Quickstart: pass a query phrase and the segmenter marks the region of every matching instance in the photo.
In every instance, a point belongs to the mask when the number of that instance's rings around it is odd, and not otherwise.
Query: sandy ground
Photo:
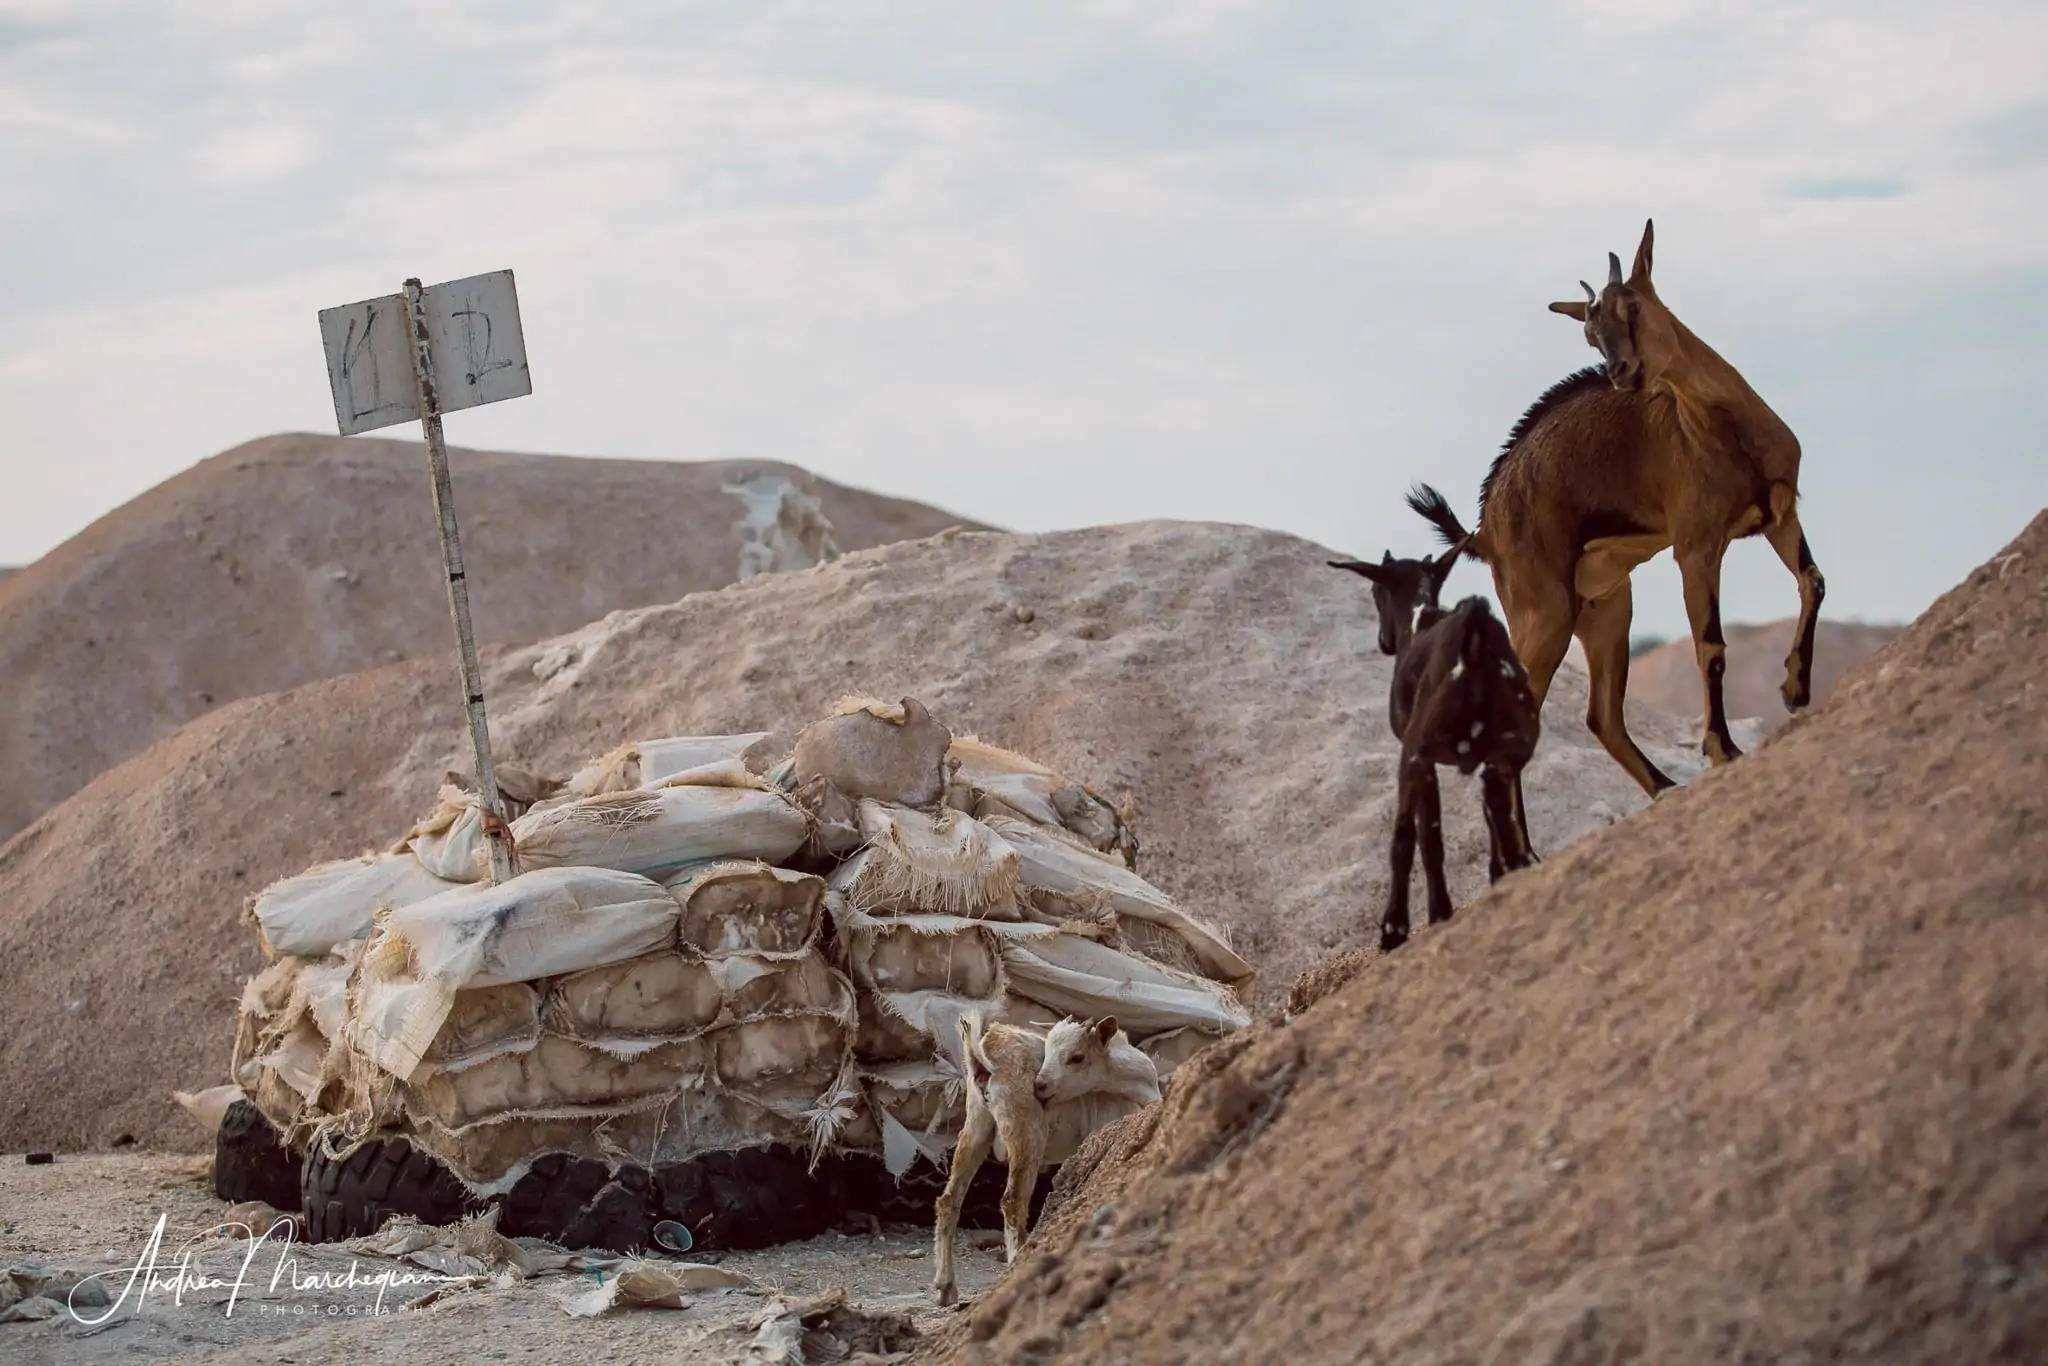
[[[1359,952],[1319,972],[1292,1019],[1264,1023],[1213,1045],[1177,1071],[1162,1103],[1103,1131],[1067,1166],[1027,1254],[929,1359],[984,1366],[1402,1362],[1411,1366],[1726,1362],[2039,1363],[2048,1359],[2048,721],[2048,512],[1807,714],[1747,756],[1503,884],[1393,956]]]
[[[920,697],[946,724],[1024,752],[1110,795],[1136,794],[1144,875],[1229,932],[1260,974],[1259,1001],[1277,1002],[1295,975],[1325,955],[1367,942],[1385,894],[1397,748],[1384,719],[1391,664],[1376,651],[1377,618],[1361,580],[1326,567],[1329,550],[1285,535],[1235,526],[1153,522],[1037,536],[966,532],[859,552],[809,571],[769,575],[663,606],[614,614],[558,639],[489,653],[486,676],[498,760],[560,775],[623,741],[665,735],[768,730],[783,744],[847,692]],[[255,933],[239,919],[245,896],[316,861],[387,844],[430,807],[444,770],[465,763],[460,701],[441,665],[421,660],[222,707],[95,781],[0,849],[0,1145],[81,1149],[109,1146],[125,1133],[149,1148],[181,1147],[194,1140],[168,1093],[224,1081],[235,1000],[262,960]],[[1544,743],[1526,777],[1534,842],[1546,858],[1647,801],[1584,729],[1584,676],[1565,672],[1546,707]],[[1447,859],[1454,896],[1467,900],[1485,886],[1486,844],[1475,781],[1448,777],[1445,789]],[[1634,733],[1675,776],[1699,771],[1680,720],[1638,710]],[[118,1069],[77,1066],[87,1053],[123,1059]]]
[[[912,1314],[928,1330],[959,1313],[932,1307],[928,1231],[896,1226],[875,1233],[829,1234],[809,1242],[753,1253],[710,1254],[697,1259],[744,1273],[760,1288],[706,1293],[681,1310],[615,1310],[600,1319],[570,1318],[561,1303],[593,1283],[586,1276],[548,1275],[506,1290],[472,1290],[417,1311],[401,1303],[434,1288],[422,1282],[388,1291],[381,1314],[372,1288],[294,1290],[292,1283],[325,1272],[370,1277],[384,1267],[420,1274],[420,1267],[350,1254],[337,1247],[278,1246],[212,1233],[228,1209],[208,1193],[204,1157],[131,1153],[82,1156],[32,1168],[16,1153],[0,1155],[0,1266],[28,1261],[78,1271],[115,1271],[109,1295],[120,1298],[161,1214],[167,1221],[159,1267],[168,1275],[190,1239],[197,1272],[232,1284],[247,1258],[249,1292],[230,1301],[230,1288],[200,1289],[176,1303],[163,1291],[123,1301],[105,1326],[92,1327],[65,1317],[38,1323],[0,1324],[0,1360],[15,1366],[111,1366],[132,1363],[348,1363],[352,1366],[430,1366],[441,1362],[605,1363],[609,1366],[707,1366],[743,1360],[751,1322],[777,1290],[805,1297],[843,1286],[859,1308]],[[999,1233],[963,1232],[959,1264],[963,1294],[978,1294],[999,1272]],[[275,1291],[268,1285],[282,1257],[293,1261]],[[94,1320],[108,1310],[87,1309],[82,1316]]]
[[[432,658],[453,671],[453,648],[423,447],[409,442],[296,434],[258,439],[206,460],[127,503],[0,584],[0,840],[99,775],[217,705],[405,659]],[[583,459],[456,450],[450,452],[478,639],[522,642],[576,628],[614,609],[662,602],[736,581],[746,506],[724,487],[760,475],[809,480],[799,468],[768,462],[685,463]],[[813,489],[844,550],[930,535],[962,520],[926,506],[817,480]]]

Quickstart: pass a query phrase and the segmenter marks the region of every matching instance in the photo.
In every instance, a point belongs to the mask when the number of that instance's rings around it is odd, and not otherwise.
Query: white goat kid
[[[1064,1020],[1044,1034],[968,1015],[959,1024],[966,1107],[945,1190],[936,1203],[934,1292],[941,1306],[957,1300],[954,1253],[958,1222],[969,1184],[991,1152],[1008,1167],[1003,1204],[1006,1261],[1016,1260],[1028,1230],[1030,1200],[1042,1165],[1065,1160],[1092,1131],[1161,1098],[1157,1068],[1152,1059],[1129,1042],[1113,1016],[1079,1022]]]

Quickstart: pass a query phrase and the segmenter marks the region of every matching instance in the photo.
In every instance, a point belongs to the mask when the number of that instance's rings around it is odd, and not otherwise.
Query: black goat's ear
[[[1441,556],[1431,562],[1426,572],[1431,598],[1434,599],[1440,592],[1459,556],[1463,553],[1465,543],[1461,542],[1447,549]]]
[[[1383,582],[1383,566],[1370,562],[1354,560],[1328,561],[1329,567],[1351,571],[1376,583]]]
[[[1112,1042],[1119,1030],[1118,1022],[1114,1016],[1106,1016],[1095,1023],[1095,1032],[1102,1043],[1106,1045]]]

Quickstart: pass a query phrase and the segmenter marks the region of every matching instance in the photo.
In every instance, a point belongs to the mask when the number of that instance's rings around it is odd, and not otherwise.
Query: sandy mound
[[[1210,525],[1148,523],[1037,537],[966,532],[854,554],[811,572],[769,575],[662,607],[617,614],[555,641],[487,655],[498,756],[558,775],[622,740],[682,733],[773,730],[781,743],[847,691],[923,698],[942,719],[1140,803],[1141,872],[1234,934],[1273,1000],[1315,959],[1362,941],[1383,897],[1395,751],[1383,717],[1390,665],[1375,651],[1376,616],[1358,580],[1325,568],[1326,550],[1280,534]],[[167,1091],[222,1079],[238,980],[258,966],[251,934],[235,922],[244,896],[272,879],[390,837],[430,807],[443,769],[464,762],[460,715],[445,666],[418,661],[223,707],[94,782],[0,851],[0,1146],[102,1144],[127,1131],[149,1142],[193,1142]],[[1555,690],[1543,747],[1529,777],[1533,835],[1543,854],[1644,802],[1583,729],[1583,678],[1567,672]],[[1484,885],[1485,842],[1475,782],[1446,783],[1447,841],[1455,895],[1464,899]],[[1641,713],[1635,731],[1675,773],[1697,771],[1697,756],[1672,749],[1683,724]]]
[[[1796,619],[1787,618],[1759,625],[1733,625],[1726,628],[1727,652],[1724,697],[1730,718],[1761,718],[1766,729],[1773,729],[1790,719],[1779,694]],[[1694,650],[1689,639],[1663,644],[1631,662],[1628,689],[1630,698],[1692,720],[1695,732],[1705,705]],[[1812,683],[1816,703],[1830,694],[1844,673],[1878,651],[1901,632],[1898,626],[1824,620],[1817,625]]]
[[[1392,960],[1355,956],[1351,981],[1290,1024],[1269,1023],[1212,1047],[1175,1078],[1164,1103],[1105,1132],[1061,1175],[1065,1194],[1023,1263],[976,1307],[949,1359],[977,1363],[1409,1362],[2038,1361],[2048,1324],[2048,807],[2039,778],[2048,768],[2048,513],[1819,707],[1751,756],[1522,876]]]
[[[453,655],[425,457],[417,443],[290,434],[256,441],[211,458],[126,504],[0,585],[0,840],[93,778],[219,704],[412,657]],[[522,642],[574,628],[616,608],[663,602],[739,578],[744,501],[722,489],[754,475],[807,478],[795,467],[760,463],[683,464],[451,451],[479,639]],[[814,491],[844,550],[930,535],[960,520],[927,507],[818,481]]]

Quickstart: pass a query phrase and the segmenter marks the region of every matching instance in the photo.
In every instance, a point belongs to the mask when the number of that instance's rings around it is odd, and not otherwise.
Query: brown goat
[[[1445,877],[1437,764],[1451,764],[1467,775],[1481,767],[1491,881],[1537,860],[1514,813],[1513,794],[1540,737],[1540,711],[1505,631],[1482,598],[1470,597],[1447,613],[1436,606],[1441,585],[1462,547],[1455,545],[1439,560],[1331,561],[1372,581],[1380,620],[1380,648],[1397,657],[1389,698],[1389,725],[1403,745],[1397,779],[1397,809],[1391,843],[1389,896],[1381,921],[1380,950],[1390,953],[1410,937],[1409,886],[1416,844],[1421,843],[1429,924],[1446,921],[1454,914]]]
[[[1555,384],[1521,417],[1481,487],[1479,526],[1468,534],[1437,490],[1422,484],[1407,501],[1451,543],[1489,564],[1511,636],[1540,705],[1574,633],[1584,649],[1591,682],[1587,724],[1614,759],[1652,796],[1674,785],[1628,737],[1624,715],[1633,568],[1669,547],[1677,562],[1706,698],[1702,750],[1715,765],[1738,757],[1723,705],[1725,650],[1719,599],[1720,565],[1732,541],[1762,533],[1799,582],[1801,609],[1781,696],[1793,711],[1810,700],[1813,638],[1825,584],[1801,529],[1797,508],[1798,439],[1730,364],[1687,329],[1661,301],[1651,281],[1653,228],[1648,222],[1626,280],[1613,253],[1604,289],[1549,308],[1583,322],[1586,339],[1605,361]],[[1527,836],[1518,782],[1513,795],[1517,824]]]

